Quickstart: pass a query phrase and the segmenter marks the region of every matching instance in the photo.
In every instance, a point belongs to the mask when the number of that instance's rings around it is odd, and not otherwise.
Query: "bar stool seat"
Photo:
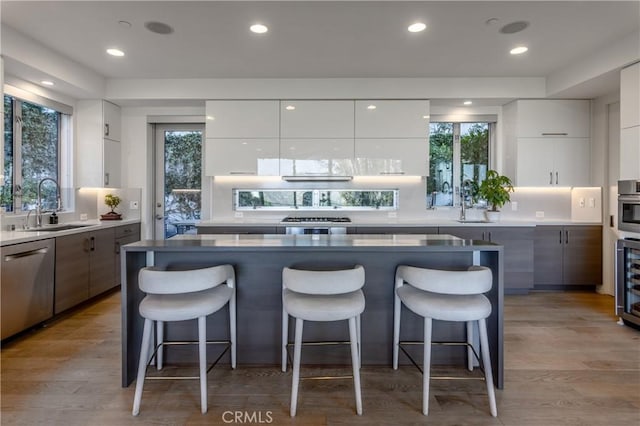
[[[233,293],[233,289],[225,285],[226,286],[218,286],[213,289],[190,293],[176,294],[167,295],[163,294],[150,294],[145,297],[139,306],[140,315],[151,320],[158,321],[180,321],[192,319],[202,316],[207,316],[221,309],[230,299]]]
[[[408,285],[403,285],[397,289],[397,295],[408,308],[415,313],[421,316],[444,321],[476,321],[489,316],[492,309],[491,304],[485,296],[481,295],[459,295],[454,297],[446,295],[419,290],[412,286]]]
[[[345,320],[359,315],[364,311],[365,305],[365,299],[361,290],[343,294],[335,295],[311,295],[294,292],[288,289],[284,289],[283,298],[283,302],[286,307],[288,314],[294,317],[310,321],[330,321]]]

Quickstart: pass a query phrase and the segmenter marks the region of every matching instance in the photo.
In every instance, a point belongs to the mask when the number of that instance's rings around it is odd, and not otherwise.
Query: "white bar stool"
[[[414,362],[401,345],[400,336],[401,302],[409,309],[424,318],[423,393],[423,414],[428,415],[431,350],[432,340],[432,320],[467,322],[467,341],[459,343],[467,346],[467,359],[469,371],[473,369],[472,356],[477,356],[472,346],[472,330],[473,320],[478,322],[480,345],[491,414],[497,417],[497,411],[487,334],[486,319],[491,313],[491,303],[483,294],[492,288],[492,272],[488,267],[472,266],[466,271],[449,271],[419,268],[401,265],[396,269],[396,277],[394,305],[394,325],[393,368],[398,369],[399,348]]]
[[[145,318],[132,415],[137,416],[139,412],[147,366],[156,356],[158,369],[162,369],[162,349],[166,345],[191,343],[199,345],[199,376],[148,377],[148,379],[200,379],[201,413],[207,413],[207,374],[230,347],[232,368],[236,367],[236,322],[235,293],[235,274],[232,265],[222,265],[202,269],[179,271],[167,271],[146,267],[139,272],[139,288],[147,294],[141,302],[139,308],[140,315]],[[163,323],[167,321],[198,320],[198,342],[166,342],[163,338]],[[229,302],[230,339],[225,341],[206,341],[206,317],[224,307]],[[206,344],[226,344],[225,349],[215,362],[207,369],[206,352]],[[149,349],[154,320],[157,322],[157,347],[149,360]]]
[[[288,327],[289,315],[296,319],[295,330],[292,388],[290,412],[291,418],[296,415],[298,391],[300,375],[301,346],[304,321],[331,321],[348,320],[349,328],[352,364],[356,403],[356,411],[358,415],[362,415],[362,408],[360,378],[360,316],[365,307],[364,295],[361,289],[365,281],[365,274],[363,266],[357,265],[352,269],[332,271],[313,271],[284,268],[283,273],[282,355],[282,372],[286,371],[287,365]],[[330,344],[339,344],[348,342],[326,342]]]

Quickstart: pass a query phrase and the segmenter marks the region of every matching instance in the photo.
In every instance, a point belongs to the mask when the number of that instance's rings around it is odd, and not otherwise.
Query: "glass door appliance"
[[[616,307],[617,315],[622,319],[624,323],[633,327],[640,329],[640,240],[630,239],[623,239],[617,241],[616,260]]]

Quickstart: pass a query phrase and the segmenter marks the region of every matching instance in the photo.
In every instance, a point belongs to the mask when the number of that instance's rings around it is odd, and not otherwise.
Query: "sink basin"
[[[33,228],[22,230],[24,232],[51,232],[68,230],[82,228],[90,225],[79,225],[65,224],[63,225],[46,226],[37,228]]]
[[[485,220],[460,220],[460,219],[456,221],[460,223],[490,223],[489,221]]]

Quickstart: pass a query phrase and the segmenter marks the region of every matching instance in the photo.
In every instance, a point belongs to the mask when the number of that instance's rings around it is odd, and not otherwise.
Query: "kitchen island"
[[[306,269],[350,268],[357,264],[364,265],[366,277],[364,289],[366,307],[362,317],[362,362],[366,365],[391,365],[392,348],[393,302],[396,267],[401,264],[444,269],[465,269],[472,264],[488,266],[493,272],[493,288],[487,295],[493,306],[493,311],[487,322],[495,385],[501,389],[503,384],[503,246],[484,241],[462,239],[449,235],[232,235],[185,235],[166,240],[147,240],[124,246],[122,252],[122,385],[127,386],[135,379],[144,319],[138,315],[138,305],[144,295],[138,288],[138,271],[147,265],[172,270],[230,264],[235,267],[237,292],[237,327],[238,365],[280,365],[282,268],[287,267]],[[305,340],[348,340],[348,329],[342,322],[309,324],[305,329]],[[313,364],[348,364],[350,360],[348,347],[328,350],[319,348],[306,350],[303,362]],[[440,347],[434,351],[432,363],[464,365],[466,350],[454,347]],[[464,324],[435,322],[433,340],[464,340]],[[228,335],[228,312],[224,309],[208,318],[207,325],[209,339],[219,339]],[[402,340],[422,340],[422,319],[407,311],[402,318]],[[165,335],[168,340],[183,339],[196,340],[196,328],[192,322],[168,323]],[[197,353],[191,348],[171,347],[165,355],[167,360],[197,360]],[[215,359],[216,349],[210,347],[209,360]]]

